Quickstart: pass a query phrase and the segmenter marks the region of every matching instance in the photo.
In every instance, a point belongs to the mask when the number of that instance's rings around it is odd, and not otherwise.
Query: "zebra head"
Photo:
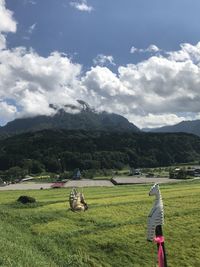
[[[154,184],[151,188],[149,192],[149,196],[151,196],[155,195],[156,196],[160,193],[159,186],[158,184]]]

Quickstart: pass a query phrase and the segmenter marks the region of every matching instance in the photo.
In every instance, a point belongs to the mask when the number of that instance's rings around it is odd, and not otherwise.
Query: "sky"
[[[0,0],[0,125],[4,125],[15,118],[28,117],[44,114],[53,115],[55,111],[49,107],[50,103],[62,108],[67,104],[77,104],[77,99],[84,100],[98,111],[105,111],[117,113],[123,115],[140,128],[149,127],[157,127],[175,124],[184,120],[200,119],[200,18],[199,14],[200,6],[200,0],[153,0],[149,1],[145,0]]]

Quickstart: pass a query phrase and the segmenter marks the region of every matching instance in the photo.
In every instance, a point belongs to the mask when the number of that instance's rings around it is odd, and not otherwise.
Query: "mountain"
[[[177,124],[170,126],[166,126],[158,128],[146,128],[142,129],[143,131],[148,132],[166,132],[170,133],[181,132],[194,134],[200,136],[200,120],[196,120],[192,121],[183,121]]]
[[[2,137],[28,132],[34,132],[46,129],[54,129],[77,130],[82,130],[107,131],[116,131],[121,132],[125,131],[138,132],[140,131],[135,125],[122,116],[117,114],[104,112],[98,113],[91,110],[82,110],[75,114],[69,113],[62,109],[58,109],[54,116],[48,116],[42,115],[30,118],[24,118],[16,119],[8,123],[4,127],[0,127],[0,136]]]

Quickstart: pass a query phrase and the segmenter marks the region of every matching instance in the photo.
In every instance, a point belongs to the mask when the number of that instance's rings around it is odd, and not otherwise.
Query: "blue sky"
[[[178,50],[180,43],[188,43],[196,44],[199,40],[200,30],[199,26],[200,20],[199,14],[200,6],[200,2],[197,0],[190,1],[186,0],[170,0],[168,1],[156,0],[149,1],[145,0],[91,0],[86,3],[94,9],[90,12],[80,11],[70,5],[71,0],[36,0],[32,1],[18,0],[6,0],[7,7],[14,12],[14,17],[18,23],[16,35],[10,34],[8,38],[9,47],[23,46],[32,47],[41,55],[46,56],[51,52],[56,50],[73,56],[76,61],[84,66],[90,67],[93,63],[93,59],[99,54],[112,55],[118,65],[137,62],[146,56],[130,55],[130,48],[133,46],[145,49],[152,43],[165,50]],[[26,39],[30,25],[37,24],[30,37],[30,39]]]
[[[199,14],[200,4],[199,0],[171,0],[167,1],[157,0],[150,1],[144,0],[17,0],[0,0],[0,15],[5,17],[0,22],[0,74],[2,78],[0,85],[0,126],[18,117],[45,114],[49,115],[53,112],[48,105],[53,102],[60,107],[68,103],[73,104],[80,98],[86,101],[100,111],[104,110],[121,114],[140,127],[154,127],[177,123],[183,120],[200,118],[199,96],[200,52],[200,18]]]

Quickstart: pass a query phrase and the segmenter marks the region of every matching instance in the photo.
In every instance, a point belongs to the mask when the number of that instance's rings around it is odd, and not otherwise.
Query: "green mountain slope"
[[[78,113],[74,114],[65,112],[62,108],[53,116],[38,116],[30,118],[25,118],[17,119],[8,123],[6,126],[0,128],[0,136],[7,136],[27,132],[33,132],[42,130],[47,129],[58,129],[75,130],[79,130],[108,131],[127,131],[138,132],[140,131],[134,124],[130,123],[127,119],[122,116],[117,114],[104,112],[100,113],[96,113],[92,111],[82,111]]]

